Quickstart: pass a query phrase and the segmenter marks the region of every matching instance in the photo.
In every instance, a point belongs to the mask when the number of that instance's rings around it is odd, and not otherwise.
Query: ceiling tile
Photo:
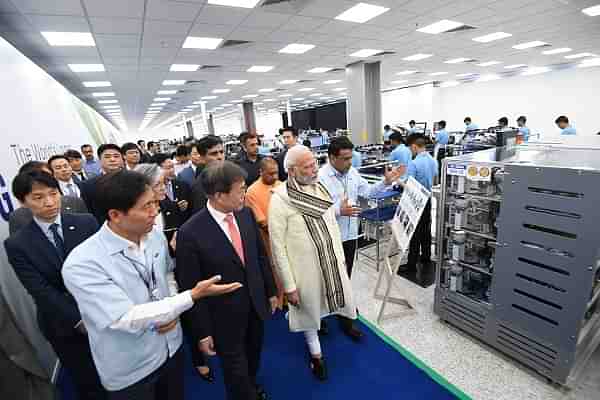
[[[139,18],[143,18],[144,8],[144,0],[83,0],[87,10],[87,14],[92,17],[118,17]]]
[[[14,13],[18,12],[17,8],[15,7],[11,1],[12,0],[0,0],[0,13]]]
[[[24,16],[20,14],[16,13],[0,13],[0,32],[4,33],[7,32],[28,32],[35,31],[38,36],[41,38],[43,37],[33,27],[28,19]]]
[[[166,35],[164,36],[173,35],[186,35],[190,29],[192,23],[188,22],[174,22],[170,21],[154,20],[146,19],[144,26],[144,32],[150,35]]]
[[[271,30],[279,27],[286,23],[291,17],[290,15],[286,14],[282,14],[265,12],[258,10],[256,10],[247,17],[241,24],[242,27],[247,28],[272,29]]]
[[[204,37],[219,37],[223,38],[230,34],[234,28],[232,25],[226,25],[218,24],[220,25],[211,24],[197,23],[193,25],[191,32],[190,30],[189,36]]]
[[[134,34],[130,35],[118,34],[95,34],[94,36],[97,46],[102,49],[113,48],[137,48],[140,44],[141,36]]]
[[[309,4],[306,8],[299,12],[299,15],[317,17],[333,18],[350,8],[357,4],[356,2],[347,0],[327,0],[327,2],[313,2]]]
[[[196,21],[198,23],[219,24],[238,25],[253,11],[250,9],[220,6],[206,5],[201,11]]]
[[[99,45],[99,52],[102,56],[106,63],[107,57],[123,57],[130,56],[133,54],[137,54],[139,46],[133,47],[111,47],[105,48]]]
[[[95,17],[93,18],[89,18],[94,34],[122,34],[127,35],[136,34],[140,34],[142,30],[142,19],[122,18],[113,18]]]
[[[72,16],[42,15],[29,14],[25,16],[30,22],[33,27],[40,32],[45,31],[72,32],[89,32],[90,29],[87,21],[84,17]]]
[[[270,29],[262,29],[240,28],[236,28],[226,39],[233,40],[244,40],[255,41],[264,40],[268,36],[271,31]]]
[[[187,3],[164,0],[148,0],[146,7],[146,18],[173,21],[182,21],[193,22],[196,16],[202,7],[202,4],[198,3]]]
[[[144,35],[142,39],[142,43],[143,47],[162,47],[181,48],[182,45],[185,39],[183,36],[165,36],[153,34],[147,33],[149,32],[144,32]]]
[[[79,0],[42,1],[38,0],[17,0],[12,3],[23,13],[45,14],[52,15],[66,15],[85,16]]]
[[[303,16],[298,15],[293,17],[286,22],[282,29],[289,31],[307,32],[311,32],[331,21],[326,18],[313,17],[309,17]]]
[[[270,33],[265,39],[272,42],[277,42],[278,50],[285,46],[281,45],[283,44],[296,43],[300,42],[301,38],[304,36],[304,32],[291,31],[277,30]]]

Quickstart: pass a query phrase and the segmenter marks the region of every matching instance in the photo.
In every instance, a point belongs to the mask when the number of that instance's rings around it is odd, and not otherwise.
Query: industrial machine
[[[598,239],[600,215],[600,150],[529,145],[501,147],[444,159],[441,178],[441,189],[437,224],[437,267],[434,311],[445,321],[537,371],[551,381],[570,386],[577,380],[589,357],[600,342],[600,313],[596,312],[600,291],[600,243]]]

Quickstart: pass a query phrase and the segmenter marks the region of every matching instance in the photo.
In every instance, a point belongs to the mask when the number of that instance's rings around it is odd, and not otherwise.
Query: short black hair
[[[82,154],[78,151],[74,149],[69,149],[64,153],[65,157],[70,160],[73,159],[82,159]]]
[[[142,143],[145,143],[145,141],[140,139],[140,140],[137,141],[137,144],[140,146],[142,146]]]
[[[466,117],[464,120],[464,123],[470,122],[468,123],[472,122],[471,118],[470,117]]]
[[[506,117],[501,117],[498,121],[499,124],[506,125],[507,127],[508,123],[508,118]]]
[[[389,140],[394,142],[403,143],[404,143],[403,137],[401,133],[399,132],[395,132],[390,135]]]
[[[13,194],[20,202],[24,202],[26,196],[32,192],[34,184],[40,184],[52,189],[56,189],[60,192],[59,182],[54,177],[47,173],[42,171],[29,171],[31,172],[20,173],[13,179],[12,186],[12,190]]]
[[[438,126],[443,129],[447,126],[445,125],[447,125],[445,120],[442,120],[438,122]]]
[[[236,164],[229,161],[211,163],[209,166],[205,168],[201,175],[201,183],[206,195],[211,196],[215,195],[217,193],[228,193],[231,191],[233,184],[240,181],[244,181],[247,177],[246,171]]]
[[[46,162],[38,161],[34,161],[36,160],[32,161],[29,161],[24,164],[19,168],[18,173],[19,174],[27,173],[36,171],[40,171],[44,168],[49,168],[48,164]]]
[[[409,137],[409,143],[418,147],[421,148],[425,147],[427,145],[427,141],[425,137],[424,136],[419,134],[420,135],[411,135],[411,137]]]
[[[132,150],[137,150],[139,154],[140,151],[138,145],[135,145],[137,144],[130,142],[126,142],[128,143],[125,143],[121,146],[120,151],[122,155],[125,155],[127,151]]]
[[[175,155],[180,157],[184,156],[188,156],[190,153],[190,147],[186,145],[180,145],[178,146],[177,146]]]
[[[148,149],[156,145],[157,143],[154,141],[148,141],[147,146]]]
[[[191,146],[193,147],[195,146],[198,152],[201,156],[205,156],[211,148],[223,143],[221,138],[217,136],[213,135],[209,135],[202,138],[196,142],[196,144]]]
[[[335,156],[335,157],[339,156],[341,150],[346,150],[348,149],[353,150],[354,146],[348,137],[344,136],[340,136],[332,139],[329,144],[328,149],[328,155],[331,156]]]
[[[82,152],[84,148],[89,147],[93,149],[92,145],[88,144],[84,144],[79,148],[81,148]]]
[[[392,128],[388,125],[385,125],[384,128],[384,130],[389,130]]]
[[[522,121],[524,124],[527,120],[528,119],[524,116],[519,116],[517,120],[517,122]]]
[[[302,143],[302,145],[307,147],[310,148],[312,147],[312,144],[310,140],[308,139],[304,139]]]
[[[158,153],[151,158],[151,162],[156,164],[160,166],[166,161],[169,160],[171,160],[171,158],[168,154],[162,153]]]
[[[296,129],[293,127],[289,126],[284,128],[283,129],[281,133],[282,134],[287,131],[293,133],[291,134],[295,137],[298,137],[298,133]]]
[[[415,125],[416,123],[416,121],[414,120],[410,120],[409,123],[409,125]]]
[[[120,153],[121,153],[121,149],[117,144],[111,143],[107,143],[99,146],[97,150],[97,154],[99,158],[101,158],[103,153],[108,150],[114,150]]]
[[[47,162],[48,167],[53,171],[52,165],[52,161],[53,162],[59,159],[63,159],[67,161],[67,162],[69,161],[67,157],[65,155],[61,154],[57,154],[50,157]]]
[[[556,124],[563,122],[568,124],[569,123],[569,119],[566,116],[562,115],[564,116],[559,116],[555,121]]]
[[[96,202],[99,212],[109,221],[108,210],[115,209],[126,213],[133,208],[139,199],[151,186],[150,180],[144,175],[138,172],[126,170],[122,170],[108,174],[102,175],[98,180],[96,184]]]

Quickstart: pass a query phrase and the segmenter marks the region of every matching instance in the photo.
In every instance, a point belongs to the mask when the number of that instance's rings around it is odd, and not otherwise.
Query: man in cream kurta
[[[291,332],[304,332],[311,357],[310,367],[317,378],[323,380],[327,379],[327,374],[317,332],[322,318],[329,315],[341,315],[347,318],[356,319],[356,312],[351,285],[346,269],[340,231],[335,216],[332,200],[324,186],[319,183],[317,178],[318,168],[315,158],[307,147],[298,145],[288,151],[288,181],[274,189],[269,210],[269,230],[274,263],[280,277],[289,305],[289,324]]]

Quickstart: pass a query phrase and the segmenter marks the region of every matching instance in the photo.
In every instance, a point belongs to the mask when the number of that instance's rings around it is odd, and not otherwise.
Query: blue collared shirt
[[[413,134],[418,132],[418,129],[415,127],[411,127],[413,128],[409,128],[407,129],[408,133],[409,134]]]
[[[47,222],[43,221],[37,217],[33,215],[33,220],[34,220],[51,243],[55,246],[54,237],[52,232],[49,227],[54,223],[58,224],[58,232],[61,237],[64,241],[64,236],[62,226],[62,221],[60,213],[59,213],[56,218],[54,222]]]
[[[403,144],[399,144],[390,154],[389,159],[390,161],[394,161],[398,164],[407,166],[411,163],[412,159],[412,152],[408,147]],[[407,178],[407,172],[399,179],[404,180]]]
[[[95,159],[91,161],[85,160],[83,166],[83,167],[85,171],[88,175],[88,177],[92,177],[94,176],[101,175],[101,165],[99,161]]]
[[[569,126],[561,130],[561,135],[576,135],[576,129],[569,125]]]
[[[391,130],[388,130],[384,131],[383,138],[384,136],[384,141],[389,141],[390,136],[394,133],[394,131],[390,129]]]
[[[166,274],[174,269],[173,261],[169,255],[166,240],[163,233],[155,229],[146,236],[139,248],[131,242],[115,234],[105,223],[98,232],[89,238],[72,251],[65,262],[62,271],[66,287],[75,297],[88,333],[92,355],[103,385],[108,391],[117,391],[132,385],[149,375],[157,369],[178,350],[182,342],[182,330],[180,324],[166,334],[160,334],[154,329],[141,330],[134,333],[111,327],[135,306],[151,302],[150,293],[139,271],[145,271],[146,275],[153,268],[158,294],[163,298],[171,296]]]
[[[423,151],[415,157],[415,159],[409,164],[408,171],[408,175],[413,177],[422,185],[430,191],[432,187],[434,177],[438,175],[438,163],[427,151]]]
[[[362,157],[361,153],[355,150],[353,150],[352,157],[352,167],[357,168],[361,167],[362,163]]]
[[[467,124],[465,128],[465,132],[474,131],[472,130],[477,130],[480,128],[474,123],[469,123],[471,124]]]
[[[521,133],[523,137],[523,141],[526,142],[529,140],[530,133],[530,129],[528,127],[522,126],[524,127],[519,127],[518,130]]]
[[[449,136],[448,132],[444,129],[440,129],[442,130],[437,131],[436,135],[436,139],[437,143],[443,145],[447,145],[449,141]]]
[[[349,204],[358,205],[358,197],[369,198],[386,190],[385,182],[380,182],[372,185],[362,178],[357,170],[353,167],[345,174],[343,175],[328,163],[319,170],[319,181],[326,187],[333,199],[336,214],[336,218],[341,231],[342,241],[355,240],[358,236],[358,218],[345,216],[340,216],[340,209],[343,199],[347,197]]]

